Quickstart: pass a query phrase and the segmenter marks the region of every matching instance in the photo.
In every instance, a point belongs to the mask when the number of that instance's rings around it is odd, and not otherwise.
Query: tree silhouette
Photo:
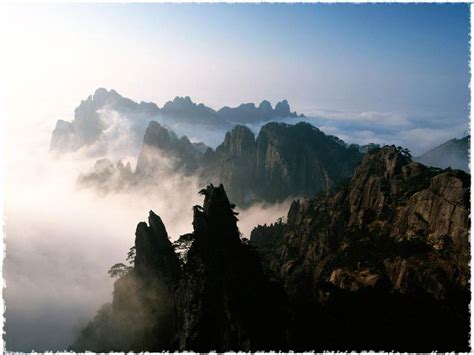
[[[129,272],[132,268],[130,266],[126,266],[126,265],[122,263],[118,263],[116,264],[115,264],[109,269],[108,274],[113,278],[119,278],[123,276]]]
[[[126,260],[128,261],[130,265],[134,265],[135,261],[136,252],[136,248],[137,247],[133,246],[129,249]]]

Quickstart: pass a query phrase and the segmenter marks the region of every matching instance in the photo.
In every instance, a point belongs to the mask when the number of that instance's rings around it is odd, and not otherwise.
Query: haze
[[[136,101],[154,101],[160,106],[177,96],[189,95],[193,100],[217,108],[251,102],[288,100],[295,111],[304,113],[312,124],[351,143],[392,143],[408,147],[417,155],[451,138],[461,136],[469,129],[469,8],[467,4],[419,5],[383,4],[377,5],[271,4],[86,4],[58,5],[0,5],[0,35],[4,50],[0,58],[2,135],[5,231],[7,251],[5,266],[6,287],[7,349],[24,351],[66,349],[81,325],[92,317],[101,304],[110,300],[112,281],[106,274],[112,263],[123,261],[133,241],[136,224],[146,219],[150,208],[161,216],[172,238],[191,231],[192,205],[202,202],[197,193],[200,188],[194,179],[171,175],[155,193],[146,197],[123,193],[104,198],[74,189],[77,175],[91,167],[95,160],[78,153],[54,160],[48,153],[51,134],[57,119],[71,120],[79,103],[99,87],[111,88]],[[254,206],[240,214],[239,227],[246,237],[255,224],[274,221],[285,215],[289,205],[288,201],[275,206]],[[121,145],[114,147],[114,160],[125,159],[135,164],[136,156],[126,149],[126,131],[118,129]],[[194,139],[201,139],[212,146],[222,141],[225,132],[196,132]],[[258,124],[251,127],[255,133],[261,128]]]

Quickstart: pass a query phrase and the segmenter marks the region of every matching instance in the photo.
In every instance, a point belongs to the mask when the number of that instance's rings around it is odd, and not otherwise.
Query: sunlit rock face
[[[312,343],[300,334],[318,318],[325,326],[317,326],[319,336],[314,344],[317,348],[346,350],[356,349],[429,351],[435,349],[455,350],[468,349],[469,329],[469,207],[470,175],[458,170],[439,171],[411,161],[410,157],[392,146],[370,151],[355,172],[349,184],[330,195],[292,203],[286,225],[259,226],[252,234],[251,241],[264,255],[266,269],[284,286],[292,304],[297,309],[304,304],[308,305],[296,311],[300,323],[294,336],[295,346],[304,349],[311,348]],[[271,245],[264,240],[269,235],[276,241]],[[342,336],[339,340],[333,337],[333,331]]]

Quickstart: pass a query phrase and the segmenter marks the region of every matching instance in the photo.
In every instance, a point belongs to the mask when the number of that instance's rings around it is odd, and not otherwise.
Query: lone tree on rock
[[[118,264],[115,264],[109,269],[108,274],[113,278],[119,278],[123,276],[128,273],[131,269],[131,267],[124,265],[126,264],[120,263],[116,263]]]

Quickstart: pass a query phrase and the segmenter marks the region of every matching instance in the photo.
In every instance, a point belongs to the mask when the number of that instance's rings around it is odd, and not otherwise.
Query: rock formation
[[[298,117],[297,112],[291,112],[287,99],[277,103],[273,110],[271,103],[264,99],[257,108],[253,103],[242,104],[236,108],[224,107],[217,112],[217,115],[221,118],[233,124],[242,124],[271,121],[277,118],[294,117]],[[301,113],[300,117],[305,117]]]
[[[164,127],[155,121],[151,121],[146,130],[143,140],[143,145],[138,158],[137,163],[136,173],[140,178],[145,179],[153,177],[156,173],[158,165],[162,164],[164,158],[169,160],[169,171],[180,171],[187,174],[195,172],[198,169],[200,160],[203,155],[203,148],[198,145],[191,143],[185,135],[180,138],[171,130]]]
[[[226,135],[224,142],[214,151],[208,150],[205,155],[203,172],[204,180],[211,181],[220,181],[226,186],[232,199],[240,205],[245,205],[255,201],[275,202],[284,200],[290,197],[305,196],[311,196],[322,191],[327,192],[343,181],[351,176],[362,155],[356,148],[341,145],[312,125],[303,122],[293,125],[272,122],[263,126],[256,139],[251,131],[246,126],[237,126]]]
[[[112,305],[104,305],[93,320],[82,332],[70,349],[77,351],[136,351],[191,350],[203,352],[258,349],[263,350],[287,349],[286,328],[289,322],[284,292],[280,286],[268,280],[264,273],[259,259],[253,248],[241,241],[236,216],[222,186],[216,187],[211,185],[200,192],[205,196],[204,205],[194,207],[193,233],[182,236],[192,244],[186,252],[186,261],[181,263],[173,248],[161,219],[150,210],[149,224],[142,222],[138,224],[136,233],[134,266],[123,273],[115,283]]]
[[[251,242],[262,253],[266,268],[285,288],[294,311],[291,341],[295,350],[321,349],[346,350],[398,350],[402,351],[467,350],[469,335],[469,208],[470,176],[459,170],[438,171],[411,161],[410,157],[393,146],[370,151],[355,172],[349,184],[330,195],[293,203],[288,213],[287,223],[258,227],[252,233]]]
[[[348,182],[330,193],[292,203],[286,220],[255,228],[249,242],[240,238],[236,214],[222,186],[210,185],[199,193],[204,195],[204,206],[194,206],[193,231],[171,244],[161,219],[151,211],[148,225],[141,221],[137,227],[133,268],[118,263],[113,268],[120,277],[115,283],[113,303],[103,306],[94,319],[82,332],[71,349],[103,351],[159,351],[163,350],[224,351],[291,350],[300,351],[319,350],[372,350],[421,352],[442,351],[469,351],[469,278],[470,175],[460,170],[438,170],[412,161],[408,153],[391,145],[370,150]],[[225,148],[241,156],[247,154],[228,137]],[[233,133],[245,140],[246,132],[242,130]]]
[[[256,349],[265,350],[279,350],[287,348],[286,330],[287,324],[286,300],[281,288],[268,280],[264,274],[259,258],[248,245],[242,243],[236,223],[237,219],[222,186],[216,187],[210,186],[200,192],[205,196],[204,207],[194,206],[193,234],[194,240],[187,254],[187,261],[183,270],[183,277],[177,292],[178,298],[178,312],[181,320],[178,334],[179,350],[192,349],[198,352],[239,350],[248,351]]]
[[[257,201],[273,202],[282,201],[291,197],[310,196],[322,191],[327,192],[351,176],[363,155],[357,147],[347,145],[336,137],[328,136],[312,125],[305,123],[291,125],[280,123],[269,123],[263,126],[257,138],[246,126],[238,125],[226,134],[224,142],[214,150],[206,147],[204,154],[201,145],[191,143],[186,136],[180,138],[172,131],[153,121],[147,127],[132,184],[129,181],[120,185],[111,180],[111,186],[104,191],[113,190],[113,186],[125,187],[138,184],[155,184],[160,181],[159,172],[165,167],[167,172],[196,176],[203,184],[210,182],[225,184],[228,194],[233,201],[242,206],[247,206]],[[79,185],[83,181],[90,182],[100,176],[93,170],[79,179]],[[106,180],[101,179],[96,186],[101,190]]]

